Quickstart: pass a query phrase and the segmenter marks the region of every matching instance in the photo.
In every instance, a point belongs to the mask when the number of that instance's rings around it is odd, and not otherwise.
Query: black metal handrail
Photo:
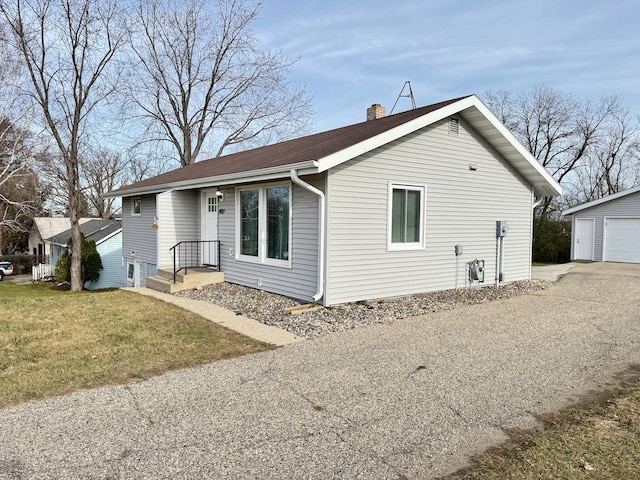
[[[176,274],[183,269],[186,275],[188,272],[188,268],[199,268],[197,267],[211,268],[220,271],[220,241],[216,240],[196,240],[192,241],[181,241],[170,248],[173,259],[173,283],[176,283]]]

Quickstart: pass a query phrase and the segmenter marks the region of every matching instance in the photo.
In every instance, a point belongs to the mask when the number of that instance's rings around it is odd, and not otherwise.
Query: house
[[[469,263],[476,259],[485,261],[483,272],[488,283],[530,279],[533,207],[537,197],[561,195],[561,188],[476,96],[471,95],[388,116],[378,103],[368,109],[366,122],[200,162],[144,180],[106,194],[122,197],[123,221],[123,250],[131,283],[145,285],[147,279],[167,269],[204,264],[221,270],[226,281],[326,305],[460,287],[468,283]]]
[[[51,252],[49,241],[51,237],[71,228],[70,218],[66,217],[52,216],[54,217],[35,217],[29,234],[28,243],[28,250],[29,254],[40,256],[40,263],[48,263]],[[80,218],[79,223],[83,223],[90,220],[90,218]]]
[[[583,260],[636,263],[640,263],[640,186],[603,197],[603,198],[582,204],[564,211],[563,215],[572,215],[572,233],[571,260]]]
[[[122,250],[122,222],[118,219],[103,220],[99,219],[91,219],[80,224],[80,230],[87,240],[95,241],[97,250],[100,255],[103,267],[98,280],[94,282],[87,282],[85,287],[90,290],[109,288],[118,288],[124,286],[124,270]],[[71,228],[50,238],[51,252],[51,265],[55,266],[59,258],[68,249],[68,242],[72,235]]]

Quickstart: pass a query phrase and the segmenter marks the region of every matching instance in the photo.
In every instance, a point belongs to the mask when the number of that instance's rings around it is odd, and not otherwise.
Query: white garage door
[[[614,262],[640,263],[640,218],[607,218],[604,223],[604,239],[605,245],[604,260]]]

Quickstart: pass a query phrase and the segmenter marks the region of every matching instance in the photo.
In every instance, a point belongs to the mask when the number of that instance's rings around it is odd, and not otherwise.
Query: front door
[[[206,241],[213,241],[218,240],[218,202],[217,189],[203,190],[202,199],[201,240]],[[213,242],[204,242],[202,245],[202,265],[217,265],[217,244]]]
[[[583,219],[579,218],[575,220],[574,251],[574,260],[594,260],[594,243],[595,223],[595,219]]]

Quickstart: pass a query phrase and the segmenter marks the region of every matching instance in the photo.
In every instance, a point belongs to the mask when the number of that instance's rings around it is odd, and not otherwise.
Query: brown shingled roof
[[[410,121],[467,97],[466,96],[445,101],[397,114],[287,141],[198,162],[127,186],[113,192],[124,195],[130,190],[148,187],[160,186],[185,181],[259,170],[317,160],[337,152]]]

